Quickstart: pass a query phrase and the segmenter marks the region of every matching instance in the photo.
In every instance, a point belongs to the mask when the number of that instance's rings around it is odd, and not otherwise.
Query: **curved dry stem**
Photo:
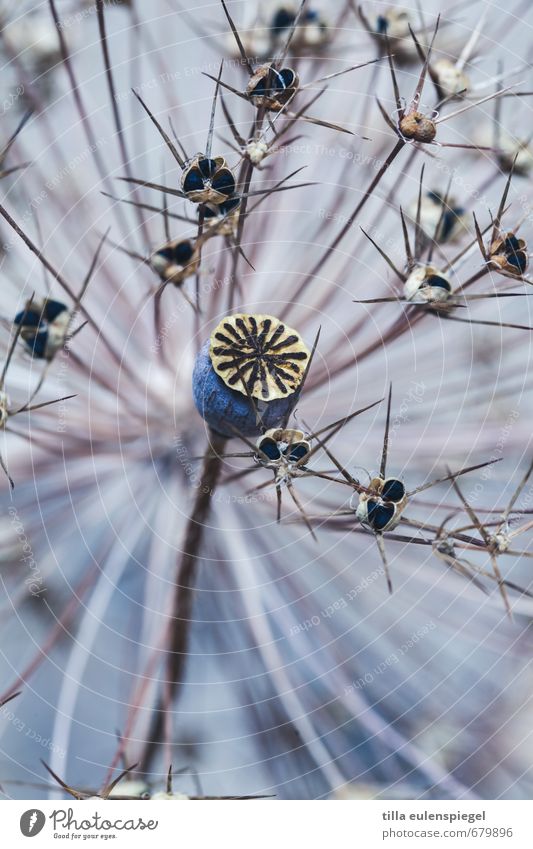
[[[183,548],[177,567],[170,636],[167,653],[166,670],[163,691],[155,710],[141,759],[141,768],[148,772],[158,746],[162,743],[163,733],[172,703],[184,682],[184,676],[188,650],[195,583],[206,522],[210,511],[211,501],[221,473],[226,437],[211,431],[209,435],[209,441],[204,456],[202,472],[194,505],[186,527]]]

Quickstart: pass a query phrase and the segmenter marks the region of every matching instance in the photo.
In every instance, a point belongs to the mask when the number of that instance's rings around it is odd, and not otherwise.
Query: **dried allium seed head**
[[[421,143],[429,143],[433,141],[437,132],[436,123],[421,112],[416,111],[406,115],[400,120],[399,127],[402,136],[406,139]]]
[[[300,335],[273,316],[237,314],[223,319],[211,334],[210,356],[214,370],[229,388],[263,401],[286,398],[297,390],[302,380],[310,354]]]

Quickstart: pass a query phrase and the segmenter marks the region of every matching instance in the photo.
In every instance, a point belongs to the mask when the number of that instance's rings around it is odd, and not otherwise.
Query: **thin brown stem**
[[[192,511],[187,524],[182,552],[178,562],[172,612],[170,625],[171,629],[167,653],[166,676],[162,694],[154,713],[141,761],[143,770],[148,771],[158,746],[162,741],[166,715],[166,707],[170,707],[183,684],[188,651],[195,583],[206,522],[211,506],[211,500],[220,476],[226,442],[226,438],[211,431],[208,445],[205,453],[200,482]]]

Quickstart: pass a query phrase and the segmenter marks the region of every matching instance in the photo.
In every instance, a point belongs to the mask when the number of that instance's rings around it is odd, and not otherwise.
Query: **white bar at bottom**
[[[417,802],[413,801],[211,801],[185,805],[178,801],[105,801],[95,799],[81,802],[30,801],[3,801],[0,806],[2,847],[51,847],[81,845],[200,849],[324,849],[408,847],[412,849],[499,846],[509,849],[532,849],[531,818],[533,803],[526,801]]]

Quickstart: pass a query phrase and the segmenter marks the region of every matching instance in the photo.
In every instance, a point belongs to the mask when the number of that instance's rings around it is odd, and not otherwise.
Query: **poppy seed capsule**
[[[402,135],[406,139],[421,143],[429,143],[434,140],[437,132],[436,123],[421,112],[413,112],[404,116],[399,123],[399,129]]]
[[[235,436],[237,432],[245,436],[259,435],[264,428],[274,428],[287,418],[296,403],[310,355],[309,351],[297,333],[272,316],[236,314],[223,319],[202,348],[197,358],[193,374],[193,398],[199,413],[214,431],[229,437]]]

